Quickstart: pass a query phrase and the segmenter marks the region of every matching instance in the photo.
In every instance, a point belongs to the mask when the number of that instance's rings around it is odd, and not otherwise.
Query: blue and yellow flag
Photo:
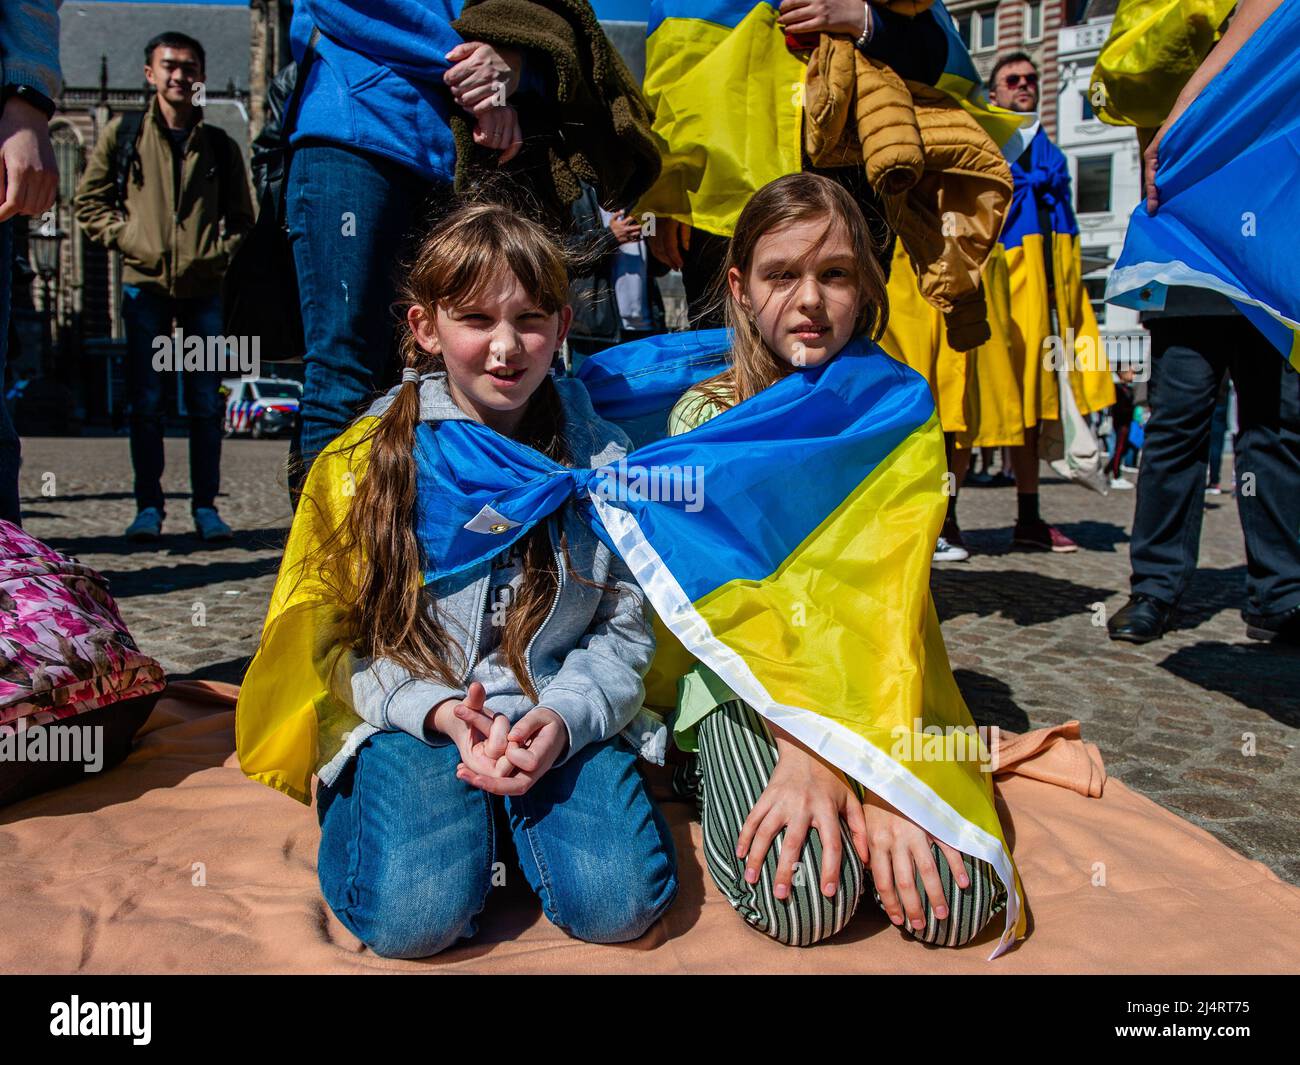
[[[959,446],[1015,446],[1023,444],[1025,430],[1059,417],[1059,381],[1048,359],[1052,338],[1058,338],[1062,352],[1072,356],[1069,378],[1078,409],[1086,415],[1116,402],[1109,361],[1082,277],[1080,233],[1072,208],[1068,162],[1040,127],[1029,142],[1026,161],[1011,160],[1013,192],[1001,235],[982,271],[991,338],[972,352],[957,352],[947,343],[938,313],[922,300],[903,253],[897,249],[888,284],[891,312],[883,347],[930,380],[945,431],[957,433]]]
[[[1099,120],[1112,125],[1128,125],[1154,130],[1160,126],[1173,107],[1180,92],[1219,37],[1219,30],[1238,0],[1120,0],[1090,81],[1089,99]]]
[[[1300,4],[1289,1],[1272,13],[1172,126],[1161,141],[1156,179],[1161,205],[1153,217],[1140,202],[1131,215],[1123,249],[1105,290],[1108,301],[1138,309],[1160,309],[1169,285],[1205,288],[1228,297],[1295,367],[1300,370],[1300,260],[1295,251],[1295,193],[1289,181],[1300,155],[1300,44]]]
[[[1082,277],[1080,233],[1071,204],[1071,188],[1068,161],[1040,127],[1030,142],[1027,156],[1012,162],[1013,194],[999,243],[1004,251],[1009,279],[1012,355],[1022,372],[1025,427],[1060,417],[1056,374],[1044,359],[1055,337],[1070,358],[1070,380],[1078,410],[1084,415],[1108,407],[1116,401],[1111,369]]]
[[[1023,894],[994,802],[989,747],[976,729],[951,672],[928,586],[932,549],[946,510],[944,444],[925,380],[867,341],[857,341],[821,367],[801,370],[684,435],[653,441],[604,469],[570,469],[473,421],[422,422],[416,431],[417,501],[415,523],[431,581],[496,555],[561,505],[570,504],[628,564],[668,632],[758,711],[944,842],[991,864],[1008,890],[1007,925],[994,957],[1025,932]],[[330,691],[339,638],[328,593],[301,562],[342,512],[359,471],[331,448],[313,465],[307,489],[335,496],[320,512],[297,515],[259,650],[241,692],[237,718],[238,748],[244,773],[307,802],[311,773],[336,755],[359,720]],[[581,373],[598,411],[621,418],[667,408],[683,389],[722,368],[730,342],[725,330],[658,336],[607,351],[585,363]],[[362,419],[343,441],[356,440],[372,419]]]

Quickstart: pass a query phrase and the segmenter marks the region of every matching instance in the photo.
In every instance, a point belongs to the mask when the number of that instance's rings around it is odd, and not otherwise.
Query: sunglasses
[[[1038,74],[1034,73],[1024,75],[1016,74],[1009,74],[1005,75],[1005,83],[1008,88],[1015,89],[1023,82],[1029,88],[1036,88],[1038,84]]]

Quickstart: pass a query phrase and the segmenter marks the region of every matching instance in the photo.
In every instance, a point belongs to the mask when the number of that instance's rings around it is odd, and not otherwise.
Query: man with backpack
[[[137,514],[125,533],[133,541],[157,540],[165,513],[162,489],[164,402],[172,372],[179,372],[189,421],[191,505],[196,531],[206,541],[231,539],[232,532],[214,508],[219,484],[222,413],[218,392],[225,367],[206,364],[221,348],[206,339],[222,335],[221,283],[238,241],[253,227],[253,213],[246,170],[240,149],[227,134],[203,121],[201,103],[205,56],[201,43],[183,33],[167,32],[154,37],[145,47],[145,77],[156,93],[145,112],[128,112],[108,125],[96,144],[74,201],[77,219],[89,237],[123,254],[122,312],[127,335],[126,373]],[[204,339],[202,366],[196,369],[179,351],[163,351],[172,357],[158,361],[157,356],[172,340],[174,323],[182,336]]]

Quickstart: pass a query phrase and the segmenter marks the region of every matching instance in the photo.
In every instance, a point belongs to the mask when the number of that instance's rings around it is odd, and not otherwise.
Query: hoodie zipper
[[[467,664],[462,683],[467,685],[477,663],[477,657],[481,641],[481,627],[491,589],[490,571],[484,591],[480,598],[474,623],[472,627],[472,637],[473,641],[467,659]]]
[[[530,681],[535,691],[537,690],[536,678],[533,673],[531,655],[533,646],[539,636],[556,612],[559,604],[564,584],[564,574],[561,554],[555,539],[553,526],[548,519],[547,526],[556,563],[557,585],[554,600],[547,615],[530,640],[525,651],[525,667]]]

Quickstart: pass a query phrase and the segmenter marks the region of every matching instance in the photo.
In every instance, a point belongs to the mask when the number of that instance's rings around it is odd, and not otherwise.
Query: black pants
[[[130,450],[134,474],[134,492],[137,511],[152,506],[165,514],[165,501],[161,481],[164,470],[164,442],[167,393],[175,390],[178,377],[187,412],[192,510],[214,506],[219,491],[223,411],[219,393],[222,373],[214,368],[161,372],[154,365],[157,340],[172,334],[174,321],[184,336],[206,338],[222,335],[222,309],[219,294],[180,299],[134,285],[122,285],[122,315],[126,331],[127,348],[126,375],[129,404]],[[172,353],[179,363],[182,353]]]
[[[1197,566],[1212,417],[1224,369],[1230,373],[1238,393],[1240,430],[1235,440],[1238,504],[1248,564],[1248,609],[1271,616],[1300,605],[1300,376],[1258,330],[1240,315],[1155,319],[1148,323],[1152,339],[1153,367],[1150,397],[1152,409],[1142,454],[1131,545],[1132,590],[1174,604],[1183,594]]]

